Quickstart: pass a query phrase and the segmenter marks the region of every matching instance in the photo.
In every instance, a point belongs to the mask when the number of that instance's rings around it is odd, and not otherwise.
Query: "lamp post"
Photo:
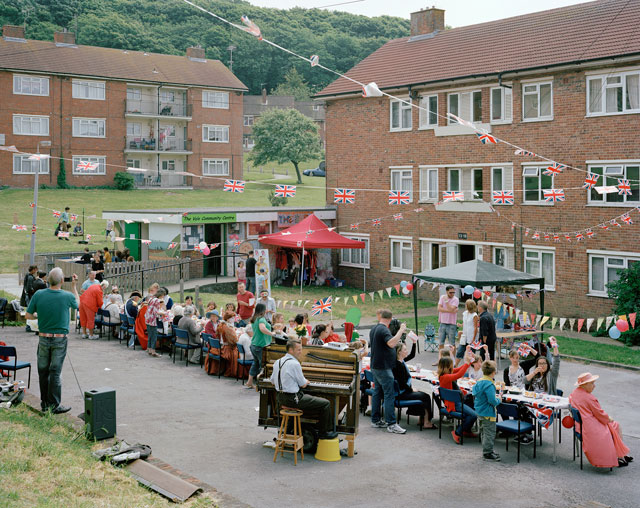
[[[229,67],[231,72],[233,72],[233,51],[238,48],[234,45],[229,45],[227,49],[230,53],[230,62]]]
[[[36,231],[37,214],[38,194],[38,183],[41,161],[40,157],[37,160],[37,166],[35,171],[34,186],[34,195],[32,221],[31,246],[30,247],[30,263],[32,266],[35,262],[35,253]],[[40,155],[40,146],[47,147],[51,147],[51,141],[47,140],[42,140],[37,142],[37,155]]]

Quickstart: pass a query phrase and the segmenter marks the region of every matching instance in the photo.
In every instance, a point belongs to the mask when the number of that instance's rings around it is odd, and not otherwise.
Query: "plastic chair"
[[[156,323],[157,329],[157,338],[158,340],[162,339],[166,339],[170,342],[168,343],[171,344],[173,337],[173,329],[168,333],[164,333],[164,323],[159,319],[158,318]]]
[[[207,340],[208,346],[207,353],[209,358],[218,361],[219,365],[218,370],[218,376],[220,380],[222,370],[222,366],[224,358],[221,355],[221,344],[219,339],[211,337],[211,338]],[[210,351],[213,349],[218,349],[219,354],[215,354]]]
[[[582,429],[582,423],[581,416],[578,410],[570,405],[569,409],[572,417],[574,421],[573,428],[573,460],[575,461],[577,455],[576,452],[576,446],[580,447],[579,448],[580,462],[580,469],[583,470],[583,440],[581,431]],[[578,432],[578,425],[580,430]]]
[[[108,332],[107,336],[109,341],[112,335],[111,330],[120,326],[120,323],[116,323],[111,320],[111,316],[108,310],[104,309],[100,309],[99,312],[102,317],[101,326],[101,336],[103,328],[107,328]]]
[[[118,336],[120,345],[122,342],[122,340],[127,338],[128,326],[128,319],[126,314],[124,313],[120,313],[119,315],[120,317],[120,321],[119,334]]]
[[[2,318],[2,326],[4,329],[5,325],[5,321],[6,307],[8,302],[6,298],[0,298],[0,315]]]
[[[374,392],[374,388],[373,387],[374,381],[372,372],[369,370],[364,370],[363,372],[363,376],[365,380],[369,382],[371,384],[371,388],[367,388],[364,390],[365,394],[369,397],[372,397]],[[366,405],[363,411],[364,414],[366,411]]]
[[[509,434],[515,435],[518,437],[531,433],[533,430],[534,436],[533,442],[534,446],[533,457],[536,458],[536,432],[537,424],[531,423],[519,419],[519,414],[518,405],[506,403],[502,403],[497,406],[497,413],[502,417],[503,421],[496,423],[496,432],[500,431],[507,434],[506,441],[506,449],[508,452]],[[518,438],[517,453],[517,461],[519,464],[520,458],[520,441]]]
[[[0,371],[5,370],[14,372],[14,382],[16,378],[17,371],[25,368],[29,368],[28,375],[28,388],[30,388],[31,363],[27,362],[18,362],[17,352],[15,347],[11,346],[0,346],[0,357],[14,358],[14,360],[0,361]]]
[[[422,406],[422,402],[419,400],[405,400],[399,399],[399,385],[397,381],[398,380],[394,380],[394,405],[397,409],[397,421],[400,422],[401,420],[402,409],[411,407]],[[409,423],[409,415],[407,411],[407,423]],[[420,431],[422,431],[422,425],[420,425]]]
[[[464,406],[461,392],[457,390],[446,389],[439,387],[439,397],[435,398],[437,403],[440,416],[446,416],[455,420],[460,420],[461,425],[464,419]],[[462,411],[448,411],[445,404],[442,403],[447,401],[460,404]],[[442,424],[439,424],[439,439],[441,439],[442,428]],[[460,444],[463,445],[464,432],[460,437]]]
[[[130,338],[133,342],[133,348],[135,351],[135,346],[137,339],[137,335],[135,329],[135,318],[131,317],[132,316],[127,316],[127,332]]]
[[[238,354],[239,352],[238,365],[239,367],[237,371],[239,371],[241,367],[243,372],[242,379],[242,384],[244,385],[245,378],[244,373],[245,369],[243,367],[249,365],[250,367],[253,363],[253,360],[246,360],[246,352],[244,346],[241,344],[237,344]],[[239,378],[237,376],[236,380]],[[242,358],[239,356],[242,355]]]
[[[202,343],[202,350],[200,358],[200,365],[202,369],[204,364],[203,358],[207,355],[209,347],[209,342],[213,337],[212,335],[204,332],[201,333]]]
[[[426,352],[430,351],[434,352],[438,350],[438,345],[435,340],[436,332],[435,328],[433,324],[427,324],[425,328],[425,333],[424,331],[425,338],[424,347]]]
[[[172,348],[173,363],[175,364],[175,357],[176,349],[181,349],[181,356],[183,351],[185,351],[186,361],[186,366],[188,366],[188,351],[200,348],[200,344],[189,344],[189,336],[187,331],[179,328],[174,328],[174,335],[171,340]],[[176,339],[181,339],[187,341],[184,343],[178,343]]]

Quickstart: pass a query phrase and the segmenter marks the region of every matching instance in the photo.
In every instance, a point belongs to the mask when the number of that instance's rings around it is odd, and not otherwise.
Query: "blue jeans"
[[[380,410],[382,396],[384,398],[384,418],[388,425],[396,424],[394,401],[394,379],[392,369],[371,369],[375,385],[372,400],[372,408],[371,419],[373,423],[380,421],[381,417]]]
[[[250,370],[249,375],[254,378],[258,375],[261,370],[262,357],[263,347],[251,345],[250,349],[253,356],[253,363]]]
[[[457,428],[455,432],[459,437],[464,432],[469,432],[471,428],[477,419],[477,415],[475,411],[470,407],[464,404],[464,418],[461,424]],[[462,409],[460,403],[455,403],[455,411],[462,412]]]
[[[444,345],[448,336],[451,345],[455,345],[455,341],[457,336],[457,325],[453,324],[445,324],[441,323],[439,329],[439,344]]]
[[[67,350],[67,338],[55,337],[44,337],[40,336],[39,341],[37,355],[37,362],[41,399],[41,406],[43,410],[54,409],[60,405],[61,401],[61,373]]]
[[[155,347],[157,339],[157,326],[147,324],[147,328],[148,342],[147,350],[151,349],[155,351]]]
[[[255,294],[256,288],[256,278],[255,276],[253,277],[247,277],[246,290]],[[256,299],[258,295],[256,295]]]

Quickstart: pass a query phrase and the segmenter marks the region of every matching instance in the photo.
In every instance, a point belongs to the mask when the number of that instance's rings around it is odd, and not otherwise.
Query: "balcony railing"
[[[126,100],[126,106],[125,110],[127,114],[135,114],[151,116],[155,116],[157,115],[169,117],[192,117],[192,104],[168,103],[158,103],[154,101],[130,100]]]
[[[164,139],[159,142],[156,138],[127,136],[126,139],[126,147],[130,150],[139,150],[158,151],[169,152],[192,151],[192,139],[186,139],[174,138]]]
[[[142,174],[134,174],[136,188],[168,188],[191,187],[192,183],[192,177],[187,175],[177,174],[171,171],[162,171],[158,173]]]

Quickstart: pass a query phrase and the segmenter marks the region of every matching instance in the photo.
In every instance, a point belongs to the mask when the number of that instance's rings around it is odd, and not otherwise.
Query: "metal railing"
[[[146,188],[153,187],[164,188],[187,187],[192,187],[192,176],[177,174],[171,171],[159,171],[161,172],[142,174],[135,174],[134,177],[135,184],[137,188]]]
[[[192,151],[192,139],[170,138],[159,141],[155,138],[136,136],[126,136],[126,148],[132,150],[165,151],[167,152]]]
[[[125,110],[127,114],[138,114],[142,116],[147,115],[157,115],[169,117],[191,117],[193,108],[192,104],[174,103],[166,103],[153,101],[131,100],[125,100]]]

